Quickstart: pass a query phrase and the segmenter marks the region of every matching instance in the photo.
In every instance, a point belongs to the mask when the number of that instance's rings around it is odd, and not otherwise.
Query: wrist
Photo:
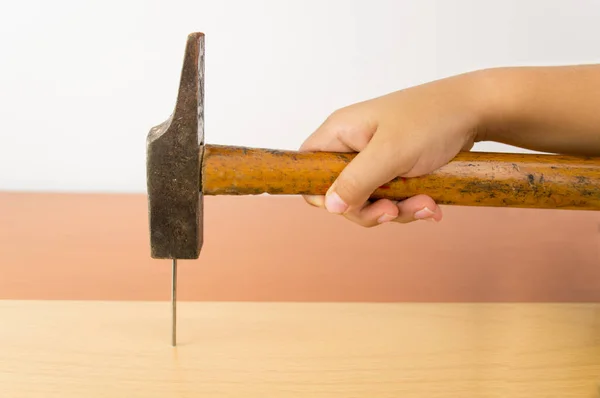
[[[514,68],[493,68],[480,70],[470,73],[470,78],[473,86],[474,98],[473,105],[478,121],[475,131],[475,142],[487,141],[504,142],[511,131],[511,126],[517,118],[518,103],[524,95],[523,91],[516,89]]]

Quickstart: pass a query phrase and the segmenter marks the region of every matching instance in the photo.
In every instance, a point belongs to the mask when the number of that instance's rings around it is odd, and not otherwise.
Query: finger
[[[370,117],[363,102],[339,110],[330,115],[304,142],[300,147],[300,151],[319,151],[342,152],[360,152],[368,143],[372,137],[376,129],[376,123],[373,122],[374,118]],[[324,207],[324,202],[325,196],[308,195],[304,195],[303,198],[309,204],[316,207]]]
[[[300,148],[300,151],[319,151],[342,152],[359,152],[366,146],[373,135],[377,126],[364,104],[355,104],[332,113],[303,143]]]
[[[387,199],[382,199],[370,204],[366,204],[362,208],[350,210],[344,215],[347,219],[359,225],[369,228],[389,222],[408,223],[422,220],[439,222],[442,218],[442,213],[441,208],[437,205],[433,199],[425,195],[418,195],[399,202],[394,201]]]
[[[319,195],[303,195],[303,199],[310,205],[315,206],[313,207],[325,208],[324,204],[325,196]]]
[[[370,204],[365,204],[362,208],[350,210],[344,214],[345,218],[363,227],[372,227],[389,222],[404,223],[404,224],[422,220],[440,222],[443,218],[442,209],[437,205],[433,199],[425,195],[418,195],[399,202],[386,199],[381,199]],[[320,208],[324,208],[324,196],[310,196],[305,196],[306,201],[313,206]]]
[[[472,141],[467,141],[464,146],[463,146],[461,150],[465,152],[470,152],[474,146],[474,141],[470,140]]]
[[[392,221],[402,223],[408,223],[420,220],[436,221],[437,222],[441,221],[443,217],[442,210],[430,196],[420,194],[409,198],[397,204],[398,210],[398,217]]]
[[[399,209],[396,202],[388,199],[382,199],[374,202],[365,204],[362,208],[357,209],[353,209],[344,214],[344,217],[353,222],[361,226],[369,228],[391,221],[397,218],[399,214]]]
[[[326,194],[325,204],[328,211],[341,215],[351,209],[357,209],[362,207],[376,189],[413,168],[415,161],[414,156],[403,155],[399,150],[400,146],[389,138],[393,135],[378,131],[365,148],[355,156],[353,160],[344,167]]]

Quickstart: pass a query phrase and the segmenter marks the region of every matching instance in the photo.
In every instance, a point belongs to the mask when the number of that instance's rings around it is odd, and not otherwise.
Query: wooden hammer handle
[[[426,176],[410,178],[397,178],[377,189],[371,199],[387,198],[394,200],[401,200],[419,194],[429,195],[439,204],[474,206],[593,210],[600,210],[600,159],[596,158],[550,155],[467,152],[462,152],[448,164]],[[212,145],[205,145],[203,156],[201,190],[206,195],[255,195],[264,193],[278,195],[324,195],[339,173],[354,157],[356,153],[304,152]]]

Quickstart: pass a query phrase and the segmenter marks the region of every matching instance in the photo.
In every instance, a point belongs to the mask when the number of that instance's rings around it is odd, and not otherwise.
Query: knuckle
[[[334,111],[330,114],[327,117],[324,122],[324,125],[335,125],[341,118],[340,114],[340,110],[339,109]]]
[[[344,125],[348,123],[348,121],[353,119],[354,113],[352,107],[348,105],[348,107],[339,108],[331,113],[326,119],[326,123],[332,125]]]
[[[347,113],[347,107],[342,107],[344,108],[339,108],[334,111],[329,115],[328,119],[333,120],[338,120],[344,118]]]

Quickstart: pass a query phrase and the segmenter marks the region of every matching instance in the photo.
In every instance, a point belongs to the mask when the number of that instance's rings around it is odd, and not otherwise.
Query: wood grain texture
[[[144,302],[70,302],[0,301],[0,396],[9,398],[142,397],[146,398],[215,397],[369,397],[436,397],[599,398],[600,368],[600,305],[583,304],[560,305],[530,304],[305,304],[261,303],[182,303],[180,310],[180,345],[174,349],[169,346],[168,309],[167,304]]]
[[[402,200],[418,194],[427,194],[440,204],[470,206],[600,210],[600,159],[566,156],[529,154],[465,152],[459,154],[453,161],[429,175],[416,178],[398,178],[374,191],[373,199],[387,198],[395,200]],[[266,193],[280,195],[324,195],[341,170],[355,157],[354,153],[314,153],[213,145],[206,145],[204,153],[201,189],[206,195],[250,195]]]

